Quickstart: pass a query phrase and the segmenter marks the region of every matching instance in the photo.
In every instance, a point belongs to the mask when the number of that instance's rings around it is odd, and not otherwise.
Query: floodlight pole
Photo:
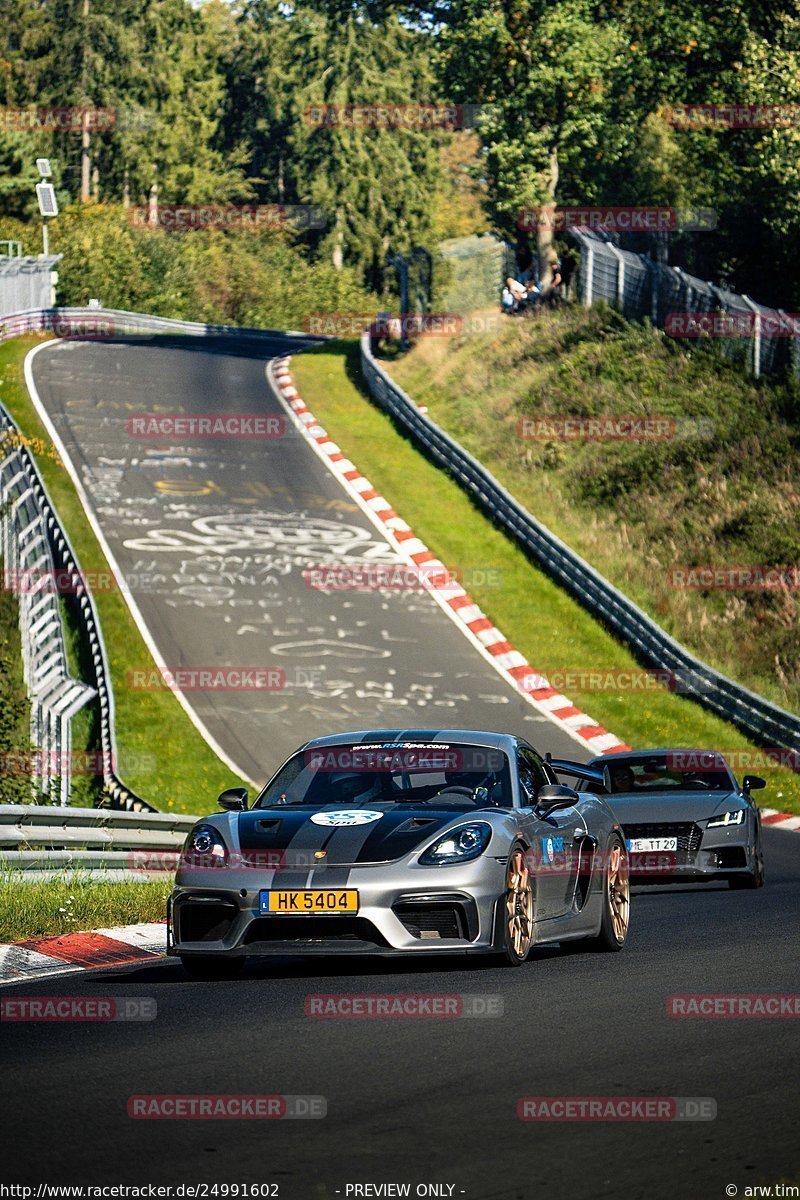
[[[47,218],[43,216],[42,223],[43,251],[44,256],[49,256],[49,235]]]

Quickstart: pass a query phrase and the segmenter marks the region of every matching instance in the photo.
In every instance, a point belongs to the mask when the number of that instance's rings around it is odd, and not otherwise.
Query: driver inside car
[[[613,791],[617,793],[633,792],[635,785],[635,779],[633,770],[628,765],[620,765],[611,769],[611,774]]]
[[[445,773],[445,785],[447,789],[459,788],[473,796],[475,790],[476,777],[474,772],[465,772],[451,771]]]
[[[330,787],[331,795],[328,800],[338,803],[362,805],[383,798],[383,782],[380,774],[370,772],[368,773],[349,773],[333,774],[330,778]]]

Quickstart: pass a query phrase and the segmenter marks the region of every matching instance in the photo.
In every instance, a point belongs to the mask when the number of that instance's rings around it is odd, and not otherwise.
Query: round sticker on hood
[[[312,814],[310,819],[312,823],[323,826],[334,827],[350,827],[368,824],[380,819],[385,814],[378,811],[362,809],[353,809],[351,810],[339,810],[327,812],[319,812]]]

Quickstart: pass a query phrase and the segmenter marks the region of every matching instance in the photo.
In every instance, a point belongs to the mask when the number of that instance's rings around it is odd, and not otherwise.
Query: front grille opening
[[[699,826],[691,822],[682,823],[656,823],[626,824],[623,831],[626,839],[651,838],[677,838],[677,852],[694,854],[698,851],[702,838],[702,831]]]
[[[185,900],[176,906],[176,921],[178,928],[178,941],[183,942],[215,941],[224,939],[230,930],[238,911],[234,904],[223,901],[215,902]]]
[[[393,911],[409,933],[422,940],[435,941],[445,939],[471,940],[474,935],[471,931],[468,916],[463,902],[455,901],[440,902],[400,901],[393,906]]]
[[[732,846],[718,849],[714,851],[714,863],[715,867],[723,869],[729,869],[742,868],[747,866],[747,861],[745,849],[741,846]]]
[[[309,947],[330,944],[365,943],[383,947],[389,945],[371,922],[363,917],[330,916],[318,917],[279,917],[261,917],[252,922],[246,932],[243,944],[291,942]]]

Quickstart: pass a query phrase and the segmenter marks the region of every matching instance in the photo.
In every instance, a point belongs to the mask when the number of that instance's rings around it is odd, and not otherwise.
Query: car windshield
[[[254,804],[256,808],[292,805],[361,807],[377,804],[431,804],[470,808],[512,807],[512,799],[508,758],[502,751],[489,747],[439,743],[377,743],[315,747],[300,751],[289,760],[266,786]]]
[[[616,755],[607,763],[610,772],[612,793],[652,794],[673,790],[730,791],[735,785],[724,758],[711,752],[674,751],[645,758]],[[590,782],[584,784],[584,790],[599,791],[598,785]]]

